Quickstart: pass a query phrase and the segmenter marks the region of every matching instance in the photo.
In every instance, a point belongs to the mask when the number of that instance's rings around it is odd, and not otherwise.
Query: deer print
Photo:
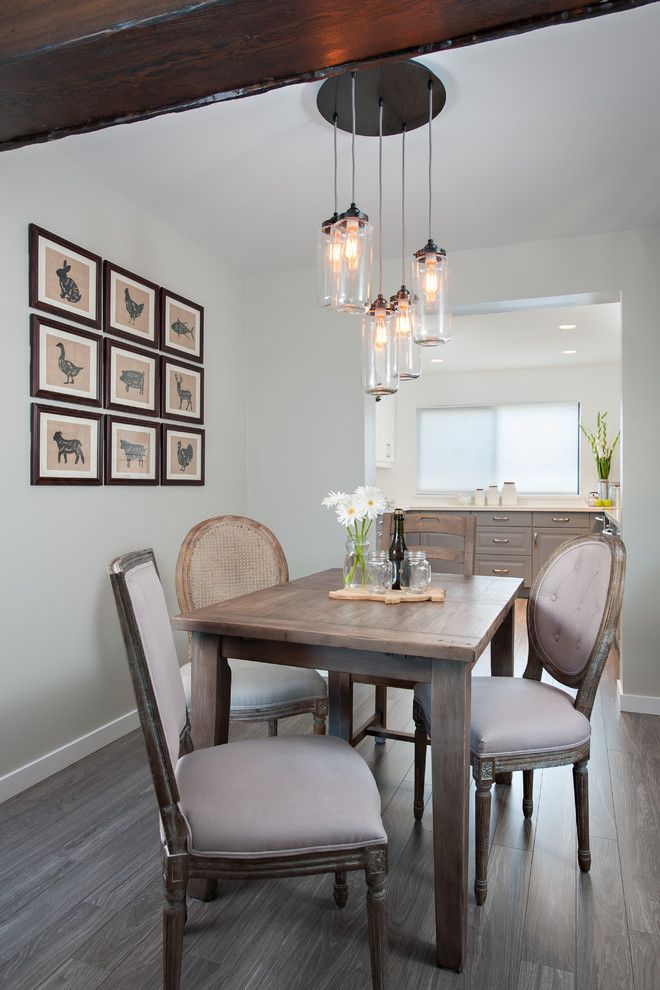
[[[180,403],[179,408],[183,410],[183,403],[186,402],[185,410],[192,410],[192,395],[190,390],[181,388],[183,379],[182,376],[175,373],[176,388]]]
[[[81,294],[76,282],[68,274],[71,268],[71,266],[64,257],[61,267],[56,270],[60,286],[60,297],[72,303],[77,303],[82,299]]]

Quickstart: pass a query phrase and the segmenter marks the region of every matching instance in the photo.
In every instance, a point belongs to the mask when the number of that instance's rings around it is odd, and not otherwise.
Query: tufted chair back
[[[625,566],[625,548],[618,536],[588,535],[565,543],[551,556],[538,574],[530,593],[528,612],[528,631],[531,657],[538,661],[554,678],[564,685],[581,687],[575,705],[589,715],[597,685],[613,641],[622,603]]]

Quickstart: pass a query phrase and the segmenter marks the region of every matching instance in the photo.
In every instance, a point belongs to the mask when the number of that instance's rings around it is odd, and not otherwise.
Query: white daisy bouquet
[[[379,487],[371,486],[360,486],[351,494],[338,491],[330,491],[321,501],[322,506],[334,509],[339,524],[346,528],[348,537],[347,546],[347,559],[344,569],[344,586],[353,585],[358,574],[362,585],[366,584],[366,559],[367,539],[374,519],[393,508],[393,504]]]

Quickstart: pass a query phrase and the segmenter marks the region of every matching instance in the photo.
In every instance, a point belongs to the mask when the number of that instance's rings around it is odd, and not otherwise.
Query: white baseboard
[[[621,681],[617,680],[617,689],[621,710],[627,712],[652,715],[660,715],[660,697],[655,696],[627,694],[623,692]]]
[[[67,767],[140,726],[137,710],[133,710],[109,722],[41,757],[0,777],[0,803]]]

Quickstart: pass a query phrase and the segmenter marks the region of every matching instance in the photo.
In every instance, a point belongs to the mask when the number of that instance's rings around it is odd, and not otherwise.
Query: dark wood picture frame
[[[131,341],[145,347],[158,349],[160,338],[160,287],[154,283],[105,259],[103,263],[103,326],[106,334]],[[133,331],[128,327],[118,327],[112,323],[112,302],[111,293],[113,272],[120,277],[134,282],[148,291],[153,293],[153,339],[138,331]],[[134,305],[134,300],[128,300]]]
[[[184,362],[174,360],[168,356],[161,355],[160,381],[161,385],[161,418],[178,422],[202,424],[204,420],[204,367],[188,365]],[[181,369],[188,374],[195,374],[199,376],[199,416],[186,415],[182,410],[169,411],[167,405],[168,366]],[[180,397],[180,405],[185,401],[185,397]]]
[[[162,423],[161,428],[161,485],[205,485],[205,430],[192,427],[180,427],[172,424]],[[169,433],[192,434],[200,437],[201,464],[200,477],[196,479],[186,478],[181,471],[181,477],[173,478],[168,478],[168,437]]]
[[[94,485],[99,486],[103,484],[103,435],[102,426],[103,414],[96,412],[92,412],[85,409],[75,410],[65,406],[53,406],[33,403],[31,407],[31,485]],[[41,455],[41,413],[50,414],[59,418],[74,418],[90,420],[96,423],[97,439],[96,476],[87,478],[73,477],[54,477],[42,474]],[[72,455],[70,450],[67,455]]]
[[[104,420],[105,485],[148,485],[155,486],[160,484],[161,432],[161,424],[148,420],[142,420],[105,414]],[[115,424],[121,426],[132,426],[145,431],[153,431],[154,435],[153,442],[153,478],[147,477],[130,478],[120,475],[115,476],[113,470],[113,446],[112,429]]]
[[[30,374],[31,388],[30,393],[32,397],[44,397],[56,401],[98,407],[102,405],[102,390],[103,380],[102,376],[104,351],[103,338],[96,334],[70,324],[63,324],[34,313],[30,317],[30,339],[31,353]],[[96,347],[96,374],[90,379],[95,383],[96,397],[83,396],[73,391],[60,391],[53,387],[41,387],[41,330],[42,326],[62,334],[82,338]],[[60,361],[67,361],[66,352],[64,348]]]
[[[102,293],[102,261],[101,257],[31,222],[29,226],[29,306],[34,308],[67,318],[100,331],[101,327]],[[40,287],[39,243],[42,238],[62,247],[63,258],[68,253],[73,253],[90,263],[90,268],[95,274],[95,285],[93,291],[90,291],[90,307],[87,311],[88,315],[65,303],[60,304],[41,297]],[[63,280],[68,277],[63,274]]]
[[[152,350],[145,350],[111,338],[107,336],[104,341],[104,408],[128,415],[144,416],[153,418],[159,416],[160,397],[161,387],[160,383],[161,365],[161,357]],[[116,349],[134,354],[145,360],[153,362],[154,374],[154,387],[153,394],[154,404],[152,409],[145,406],[130,404],[130,388],[127,393],[128,402],[121,402],[112,398],[112,352]]]
[[[197,304],[176,293],[170,291],[162,287],[160,291],[160,349],[164,352],[171,354],[184,361],[203,363],[204,337],[204,307]],[[190,351],[172,345],[169,339],[169,329],[166,324],[167,318],[167,303],[168,299],[186,308],[194,310],[198,313],[198,332],[197,339],[198,343],[196,351]]]

